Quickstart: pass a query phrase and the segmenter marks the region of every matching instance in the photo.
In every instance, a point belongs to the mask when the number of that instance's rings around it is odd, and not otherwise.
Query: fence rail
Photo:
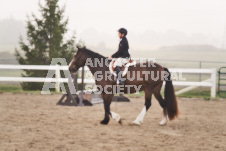
[[[55,82],[56,84],[56,91],[60,92],[59,87],[60,83],[66,83],[68,82],[68,78],[61,78],[60,73],[61,70],[68,70],[68,66],[61,66],[57,65],[53,66],[43,65],[0,65],[0,69],[13,70],[55,70],[55,78],[35,77],[0,77],[0,81],[22,82]],[[201,73],[210,74],[211,76],[211,80],[209,81],[202,81],[198,82],[188,81],[173,81],[173,84],[177,86],[193,86],[210,87],[211,89],[211,96],[213,99],[216,95],[216,70],[215,68],[209,69],[201,69],[177,68],[170,68],[169,70],[172,74],[173,72],[186,73]],[[84,79],[84,83],[94,84],[96,80],[92,79]],[[82,79],[80,77],[78,80],[77,78],[77,83],[81,83]],[[84,68],[85,71],[89,71],[89,69],[86,65]],[[80,72],[83,69],[79,69]]]

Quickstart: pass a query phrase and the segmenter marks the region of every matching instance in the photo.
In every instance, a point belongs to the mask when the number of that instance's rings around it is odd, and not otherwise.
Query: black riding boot
[[[118,65],[117,67],[116,65],[115,70],[117,74],[117,78],[119,82],[119,84],[117,81],[117,84],[124,85],[124,81],[120,78],[122,78],[122,74],[121,69]]]

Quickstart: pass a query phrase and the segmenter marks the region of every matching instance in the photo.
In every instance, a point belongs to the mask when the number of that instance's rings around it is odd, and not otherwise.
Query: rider
[[[117,52],[115,53],[110,57],[109,56],[110,60],[112,58],[117,58],[114,64],[114,68],[118,76],[117,80],[117,84],[124,85],[124,81],[121,79],[122,77],[121,67],[127,63],[128,61],[129,63],[130,58],[129,49],[129,45],[126,37],[127,33],[127,30],[124,28],[120,28],[118,31],[118,35],[120,39],[119,47]]]

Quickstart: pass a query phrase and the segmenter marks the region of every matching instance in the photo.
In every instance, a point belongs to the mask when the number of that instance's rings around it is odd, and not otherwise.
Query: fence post
[[[201,78],[202,74],[200,72],[199,74],[199,82],[203,81],[202,80],[202,76]],[[199,67],[201,70],[202,66],[202,61],[199,61]],[[201,93],[201,89],[203,88],[199,87],[199,95]]]
[[[55,84],[55,90],[56,92],[60,92],[60,66],[58,65],[56,65],[55,76],[55,77],[57,81]]]
[[[211,79],[211,85],[212,83],[211,90],[211,98],[215,98],[216,96],[216,68],[212,68]]]

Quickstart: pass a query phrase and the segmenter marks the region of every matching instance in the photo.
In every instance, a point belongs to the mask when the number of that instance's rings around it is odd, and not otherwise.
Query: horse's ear
[[[86,49],[86,46],[77,45],[76,48],[77,46],[78,51]]]
[[[80,47],[78,45],[76,46],[79,51],[80,49]]]

